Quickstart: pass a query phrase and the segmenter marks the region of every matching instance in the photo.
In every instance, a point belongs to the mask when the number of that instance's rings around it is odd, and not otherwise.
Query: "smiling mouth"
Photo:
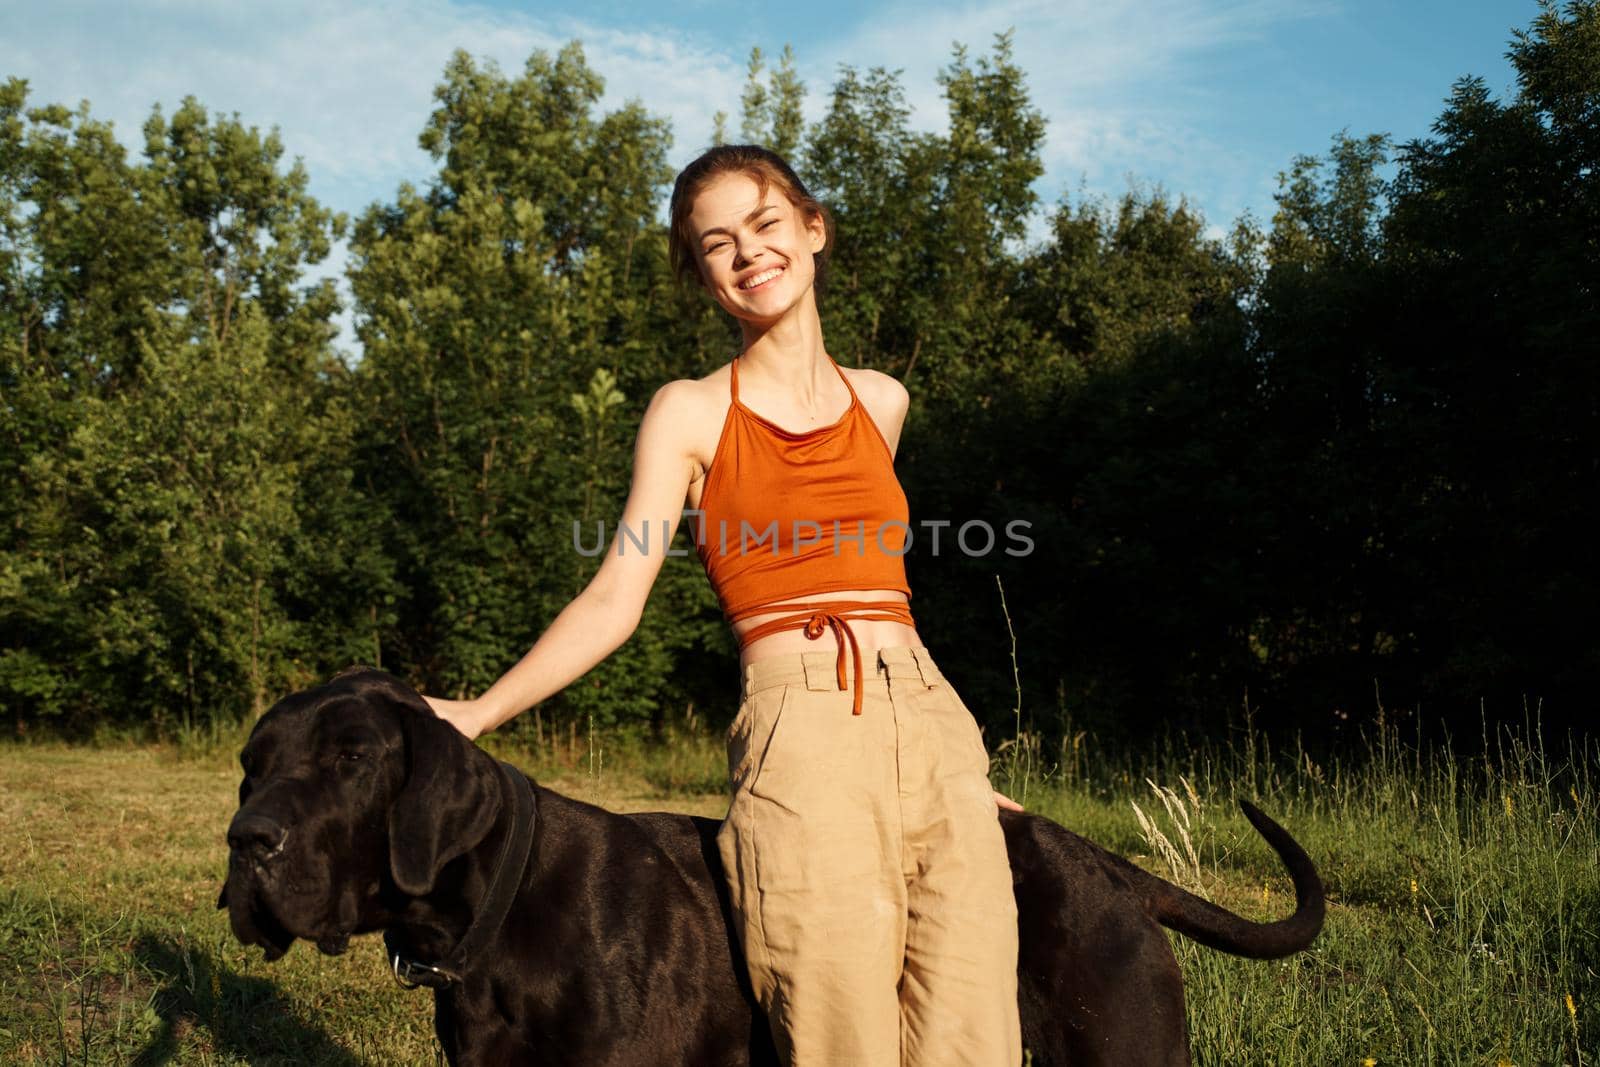
[[[749,278],[739,284],[738,288],[743,291],[750,291],[761,288],[776,279],[784,273],[786,267],[778,266],[764,271]]]

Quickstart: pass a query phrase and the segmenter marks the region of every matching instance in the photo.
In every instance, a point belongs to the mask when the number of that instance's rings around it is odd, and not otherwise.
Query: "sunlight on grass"
[[[1595,1064],[1600,1031],[1593,1008],[1600,987],[1600,840],[1594,813],[1600,752],[1589,742],[1547,751],[1528,729],[1481,738],[1476,756],[1404,742],[1382,721],[1351,752],[1319,761],[1300,749],[1279,750],[1248,728],[1228,743],[1166,744],[1137,757],[1107,749],[1068,722],[1053,745],[1027,730],[992,744],[996,788],[1025,794],[1028,807],[1249,918],[1278,918],[1292,909],[1292,889],[1276,858],[1239,813],[1237,799],[1251,799],[1291,830],[1317,862],[1331,898],[1327,927],[1311,950],[1284,961],[1243,961],[1172,938],[1186,979],[1196,1061],[1201,1064]],[[432,1063],[431,1001],[390,981],[375,937],[358,939],[344,957],[328,958],[301,944],[273,966],[235,942],[214,902],[227,860],[222,834],[235,806],[237,735],[224,731],[169,747],[0,745],[0,1060],[8,1063],[377,1064]],[[620,810],[674,809],[720,817],[726,809],[723,738],[690,715],[668,725],[666,744],[624,743],[575,727],[525,743],[490,738],[485,747],[561,791]]]

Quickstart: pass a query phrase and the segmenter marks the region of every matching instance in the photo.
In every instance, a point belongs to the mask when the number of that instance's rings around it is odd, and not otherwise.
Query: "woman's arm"
[[[564,688],[599,663],[633,634],[679,522],[693,471],[692,443],[702,398],[692,381],[673,381],[658,389],[643,417],[636,440],[631,487],[621,520],[599,569],[583,591],[564,608],[526,654],[481,696],[467,702],[424,697],[437,713],[471,739],[493,729]],[[623,529],[633,532],[632,540],[622,537]]]

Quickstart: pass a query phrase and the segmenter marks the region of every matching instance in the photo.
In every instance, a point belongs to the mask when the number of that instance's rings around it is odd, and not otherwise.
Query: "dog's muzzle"
[[[241,812],[231,821],[227,834],[231,858],[246,860],[258,866],[266,864],[281,854],[288,836],[288,830],[272,820],[259,814]]]

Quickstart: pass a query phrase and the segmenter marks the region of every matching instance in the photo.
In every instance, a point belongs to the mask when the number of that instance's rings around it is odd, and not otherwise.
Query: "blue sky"
[[[1119,194],[1134,180],[1186,196],[1219,231],[1245,210],[1270,219],[1277,176],[1297,153],[1324,153],[1336,131],[1389,133],[1399,142],[1426,134],[1457,77],[1480,74],[1498,96],[1515,85],[1506,53],[1513,27],[1526,28],[1539,8],[1535,0],[984,0],[968,3],[854,4],[825,0],[779,7],[711,0],[674,4],[595,0],[581,7],[509,0],[277,0],[271,3],[209,0],[0,0],[0,75],[28,78],[32,103],[89,101],[96,116],[112,120],[124,143],[137,144],[139,125],[158,101],[168,113],[189,92],[214,111],[237,112],[247,123],[279,127],[289,155],[303,157],[319,200],[349,213],[390,197],[401,180],[425,181],[434,168],[415,143],[446,58],[458,46],[516,72],[531,51],[581,39],[590,63],[607,81],[607,104],[637,97],[674,124],[673,163],[684,163],[709,141],[713,114],[720,108],[735,116],[751,45],[774,55],[790,42],[808,88],[807,117],[819,118],[839,64],[900,69],[918,127],[942,129],[945,114],[935,78],[957,40],[985,51],[997,32],[1014,29],[1016,58],[1049,124],[1039,191],[1046,207],[1064,195]]]

